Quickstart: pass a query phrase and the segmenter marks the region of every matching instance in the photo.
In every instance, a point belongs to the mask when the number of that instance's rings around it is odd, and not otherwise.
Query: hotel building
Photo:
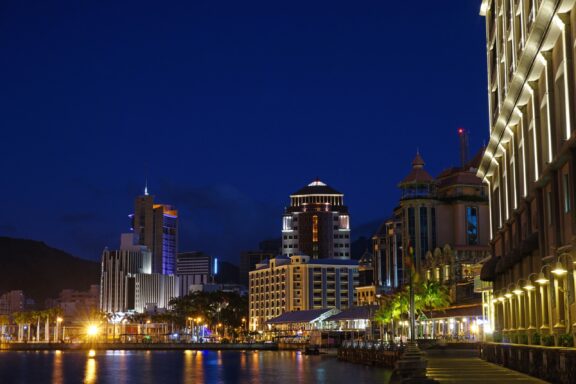
[[[562,0],[483,0],[480,13],[485,17],[486,27],[490,140],[477,173],[489,188],[491,220],[490,234],[493,257],[482,269],[482,280],[493,282],[494,296],[485,303],[490,306],[494,323],[494,340],[535,343],[560,344],[564,336],[574,335],[576,312],[574,288],[576,275],[574,270],[576,235],[576,217],[574,213],[576,150],[574,130],[576,126],[575,68],[576,16],[575,2]]]
[[[294,255],[292,256],[280,256],[266,261],[257,265],[255,270],[249,273],[249,326],[251,331],[264,330],[267,321],[289,311],[300,311],[313,309],[330,308],[344,309],[354,305],[354,290],[358,285],[358,263],[354,260],[324,259],[314,259],[304,255]]]

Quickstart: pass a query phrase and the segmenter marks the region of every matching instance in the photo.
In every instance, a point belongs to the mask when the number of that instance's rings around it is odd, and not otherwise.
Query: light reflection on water
[[[53,383],[58,384],[83,382],[87,384],[98,383],[123,384],[140,383],[178,383],[193,384],[197,383],[226,384],[233,383],[244,384],[323,383],[327,384],[375,382],[384,383],[388,381],[390,372],[384,369],[340,362],[335,357],[325,356],[308,356],[292,351],[187,351],[119,351],[97,352],[94,357],[88,357],[87,351],[57,351],[44,353],[26,352],[0,352],[0,382]]]
[[[97,375],[97,364],[96,359],[95,359],[91,356],[87,359],[86,364],[84,382],[86,384],[91,384],[96,383],[98,378]]]
[[[62,352],[59,350],[55,350],[53,356],[52,382],[54,384],[62,384],[63,382],[63,373]]]

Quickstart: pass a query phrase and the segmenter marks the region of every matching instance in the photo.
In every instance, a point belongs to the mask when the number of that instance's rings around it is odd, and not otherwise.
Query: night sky
[[[134,197],[142,193],[147,176],[150,190],[158,202],[174,204],[180,211],[180,251],[201,250],[235,263],[241,250],[257,248],[259,240],[280,236],[282,212],[290,194],[317,177],[344,193],[351,212],[352,233],[355,227],[388,217],[399,198],[397,184],[408,172],[418,147],[432,175],[459,161],[457,127],[469,130],[471,154],[475,153],[488,138],[484,18],[479,15],[480,1],[237,1],[36,1],[4,0],[0,2],[0,195],[0,235],[40,240],[78,256],[98,260],[104,247],[118,248],[120,232],[128,232]]]

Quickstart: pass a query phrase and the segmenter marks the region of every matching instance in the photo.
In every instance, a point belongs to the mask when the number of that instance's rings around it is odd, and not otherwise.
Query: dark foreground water
[[[391,371],[384,369],[340,362],[335,357],[323,356],[306,356],[299,352],[283,351],[97,351],[94,357],[89,357],[86,351],[51,351],[49,352],[0,352],[0,383],[89,383],[191,383],[243,383],[247,384],[270,383],[274,384],[289,383],[319,383],[336,384],[387,383]]]

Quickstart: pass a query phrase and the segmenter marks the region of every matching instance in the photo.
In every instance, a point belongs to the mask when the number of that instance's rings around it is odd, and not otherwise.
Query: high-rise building
[[[350,258],[350,218],[348,212],[348,208],[344,205],[343,194],[320,181],[317,180],[290,195],[290,206],[286,208],[283,216],[282,239],[282,254],[288,256],[299,254],[307,254],[313,259],[333,258],[346,259]]]
[[[146,246],[134,246],[130,248],[117,250],[112,250],[105,249],[102,256],[102,266],[100,290],[100,307],[102,311],[109,313],[125,312],[129,310],[131,306],[128,302],[133,302],[133,297],[134,293],[130,290],[127,282],[127,278],[138,273],[150,274],[151,270],[151,255]]]
[[[173,206],[162,204],[155,204],[153,196],[148,194],[147,187],[143,196],[138,196],[135,200],[135,210],[132,219],[132,227],[135,234],[135,240],[139,245],[144,245],[150,249],[152,253],[152,273],[175,274],[175,269],[176,257],[178,249],[178,212]]]
[[[169,308],[169,303],[172,298],[179,297],[180,290],[179,285],[180,282],[178,277],[174,275],[152,274],[146,274],[138,273],[127,277],[127,282],[128,290],[130,293],[127,303],[127,309],[140,313],[145,313],[156,312],[159,310]]]
[[[374,273],[374,282],[379,291],[383,291],[395,289],[404,285],[404,263],[402,249],[402,220],[395,216],[383,222],[372,238],[373,263]]]
[[[216,275],[218,268],[218,262],[217,258],[213,258],[209,255],[202,252],[186,252],[177,254],[176,274],[180,280],[180,295],[186,295],[192,290],[192,286],[210,284],[214,283],[214,276]]]
[[[332,308],[345,309],[354,305],[354,299],[355,289],[358,285],[358,262],[354,260],[330,259],[312,259],[308,256],[300,255],[286,256],[282,255],[258,264],[255,270],[249,273],[249,325],[251,330],[264,330],[265,322],[288,311],[302,311],[311,309]]]
[[[109,313],[122,313],[131,311],[142,312],[168,308],[170,299],[179,296],[180,286],[178,276],[152,273],[152,254],[145,245],[135,245],[133,240],[134,234],[123,234],[121,238],[121,249],[111,251],[106,248],[103,252],[100,293],[100,307],[102,311]]]
[[[576,317],[575,297],[576,219],[574,204],[576,161],[575,129],[576,123],[575,67],[574,63],[576,36],[576,6],[574,2],[554,0],[531,0],[509,1],[483,0],[480,8],[486,22],[490,139],[477,173],[488,186],[490,201],[490,233],[493,258],[482,269],[482,280],[493,282],[494,298],[486,301],[493,314],[495,338],[513,342],[523,339],[532,340],[536,332],[542,342],[551,338],[559,346],[562,335],[574,335],[576,330],[573,324]]]
[[[256,250],[254,251],[245,251],[240,254],[239,275],[239,283],[245,286],[248,286],[249,278],[249,272],[255,269],[256,265],[273,258],[277,256],[277,252],[261,250]]]

